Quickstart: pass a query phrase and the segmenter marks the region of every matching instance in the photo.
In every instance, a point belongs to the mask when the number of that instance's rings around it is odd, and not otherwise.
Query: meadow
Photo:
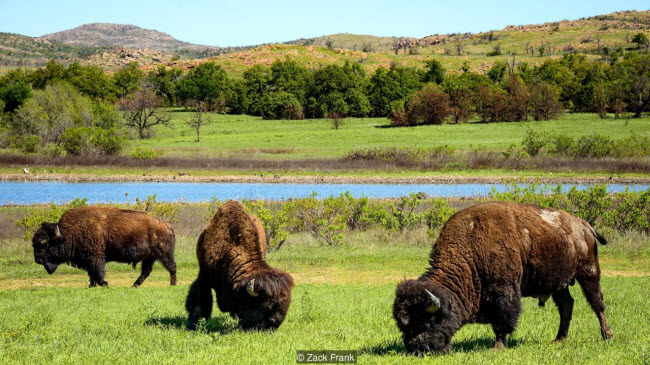
[[[0,233],[0,356],[4,363],[107,363],[153,362],[158,363],[294,363],[297,350],[320,349],[346,349],[358,351],[360,363],[647,363],[650,359],[649,337],[650,308],[646,303],[650,288],[650,242],[647,235],[630,233],[609,235],[610,244],[599,248],[603,276],[602,283],[608,317],[616,337],[606,342],[600,340],[598,321],[577,286],[571,288],[576,304],[568,339],[562,343],[552,343],[559,324],[559,317],[553,303],[539,309],[536,300],[526,297],[517,331],[508,338],[506,350],[492,351],[493,333],[488,325],[467,325],[453,338],[451,353],[417,358],[406,354],[391,312],[395,287],[401,280],[419,276],[427,266],[432,240],[423,229],[398,234],[375,229],[349,233],[340,245],[327,246],[304,234],[291,234],[282,249],[267,254],[269,263],[292,274],[296,283],[292,304],[284,324],[275,332],[243,332],[238,329],[234,320],[215,309],[213,317],[196,332],[186,332],[185,295],[198,270],[194,249],[196,239],[204,224],[201,214],[207,207],[203,205],[183,205],[178,215],[176,255],[179,285],[170,288],[168,273],[157,263],[149,279],[137,290],[130,287],[140,273],[128,265],[111,263],[106,266],[108,288],[87,288],[88,280],[86,272],[63,265],[51,276],[33,262],[31,243],[20,238],[23,232],[10,224],[27,212],[24,207],[0,207],[0,224],[7,229]]]
[[[36,173],[58,174],[56,180],[82,175],[89,177],[124,176],[128,180],[144,174],[158,176],[186,175],[211,177],[218,176],[286,176],[389,177],[406,178],[419,176],[436,177],[494,177],[515,178],[542,177],[565,178],[606,176],[645,177],[650,165],[647,158],[625,159],[568,158],[548,156],[543,153],[533,158],[507,158],[503,153],[515,145],[513,154],[522,149],[522,141],[530,130],[543,134],[564,135],[575,139],[596,134],[604,135],[615,141],[630,137],[633,133],[642,138],[650,138],[650,118],[632,119],[599,118],[595,113],[565,114],[557,120],[538,122],[444,124],[403,128],[390,128],[388,120],[381,118],[347,118],[337,131],[329,119],[297,120],[265,120],[253,116],[211,114],[209,123],[202,128],[200,142],[196,142],[196,133],[185,123],[194,113],[174,108],[170,127],[156,126],[152,139],[131,139],[121,156],[73,156],[53,157],[36,154],[23,155],[14,150],[2,150],[0,157],[0,174],[21,173],[24,166]],[[420,149],[429,151],[446,146],[453,150],[453,155],[426,161],[382,161],[354,160],[349,158],[354,152],[378,146],[392,148]],[[159,156],[152,160],[131,158],[131,152],[142,149],[155,151]]]

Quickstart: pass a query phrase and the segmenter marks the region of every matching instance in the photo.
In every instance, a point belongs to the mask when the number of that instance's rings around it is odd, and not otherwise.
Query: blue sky
[[[287,41],[302,37],[306,38],[335,33],[347,33],[422,37],[430,34],[460,32],[477,32],[502,28],[508,25],[531,24],[590,16],[628,9],[645,10],[650,8],[649,0],[585,1],[543,1],[429,0],[376,1],[336,0],[319,1],[267,0],[214,1],[196,0],[175,1],[155,0],[62,1],[52,0],[0,0],[0,31],[35,36],[72,28],[86,23],[99,22],[130,24],[165,32],[180,40],[206,45],[235,46]]]

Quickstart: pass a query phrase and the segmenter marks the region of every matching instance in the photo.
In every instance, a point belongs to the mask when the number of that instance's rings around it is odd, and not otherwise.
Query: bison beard
[[[405,281],[398,286],[393,309],[393,315],[402,334],[406,349],[411,353],[442,352],[449,350],[452,336],[466,323],[490,323],[496,336],[495,348],[505,347],[505,337],[515,330],[521,309],[521,297],[536,297],[543,303],[551,295],[561,316],[556,341],[565,339],[569,329],[574,301],[567,287],[578,281],[587,300],[599,319],[602,339],[609,339],[612,335],[604,311],[605,307],[600,289],[600,271],[597,255],[597,242],[606,244],[605,240],[586,222],[565,212],[526,204],[494,202],[481,204],[459,211],[446,222],[430,254],[430,268],[419,279]]]
[[[186,309],[189,315],[188,328],[194,330],[201,318],[208,319],[211,315],[213,303],[212,289],[216,292],[217,304],[220,310],[239,320],[239,326],[243,329],[274,329],[280,326],[286,316],[291,300],[291,293],[294,283],[290,275],[283,271],[271,267],[265,262],[266,237],[259,219],[247,213],[240,203],[230,200],[220,208],[200,236],[197,245],[197,255],[199,263],[199,276],[192,284],[186,300]]]
[[[87,271],[90,279],[90,287],[108,285],[104,278],[104,267],[106,262],[113,261],[135,264],[142,261],[142,271],[140,276],[132,286],[137,287],[148,277],[156,260],[160,261],[170,273],[172,286],[176,284],[176,265],[174,259],[175,236],[172,228],[168,223],[141,212],[105,207],[90,206],[68,210],[57,223],[43,223],[32,238],[35,262],[44,266],[48,274],[53,274],[61,263],[68,263],[73,266]]]

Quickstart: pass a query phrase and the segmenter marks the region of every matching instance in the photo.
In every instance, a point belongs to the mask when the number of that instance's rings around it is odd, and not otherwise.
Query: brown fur
[[[137,288],[150,274],[154,261],[159,260],[170,271],[172,285],[176,285],[176,266],[174,258],[175,235],[171,225],[146,213],[109,207],[90,206],[68,210],[57,223],[44,223],[34,236],[33,241],[35,261],[43,265],[51,275],[60,263],[66,263],[88,271],[91,286],[108,284],[104,280],[104,266],[106,262],[113,261],[135,264],[142,262],[142,273],[134,284]],[[57,226],[60,233],[58,238],[56,233]]]
[[[197,255],[200,269],[199,276],[190,289],[186,302],[186,308],[189,313],[189,328],[195,328],[200,318],[209,318],[212,310],[212,295],[211,290],[215,290],[219,309],[238,319],[241,327],[247,329],[256,328],[260,329],[277,328],[283,321],[290,305],[293,280],[286,272],[271,267],[265,262],[266,236],[261,223],[257,217],[247,213],[242,204],[230,200],[220,208],[201,234],[197,246]],[[254,279],[254,291],[259,294],[255,297],[247,293],[247,284]]]
[[[605,307],[599,285],[600,271],[597,255],[597,242],[606,243],[587,222],[565,212],[532,205],[506,202],[492,202],[473,206],[458,212],[446,222],[430,255],[430,268],[417,281],[413,280],[400,284],[394,306],[394,315],[401,330],[408,350],[413,352],[444,351],[448,349],[452,336],[463,324],[476,322],[492,324],[496,337],[495,347],[504,347],[505,335],[514,331],[520,310],[520,297],[534,297],[542,299],[552,296],[560,311],[561,321],[556,340],[563,340],[567,335],[573,304],[568,288],[575,280],[579,282],[588,301],[599,318],[603,339],[612,337],[604,312]],[[423,310],[433,302],[423,289],[429,290],[441,300],[441,308],[433,314]]]

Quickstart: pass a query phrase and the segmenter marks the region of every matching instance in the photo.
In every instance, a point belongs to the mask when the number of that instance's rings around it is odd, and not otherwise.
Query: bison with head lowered
[[[104,267],[106,262],[113,261],[135,264],[142,262],[141,275],[132,286],[138,287],[150,274],[155,261],[159,260],[171,274],[171,285],[176,285],[176,266],[174,258],[175,235],[171,225],[146,213],[109,207],[89,206],[68,210],[57,223],[43,223],[35,233],[32,240],[36,264],[43,265],[48,273],[52,274],[62,262],[86,270],[90,278],[90,286],[106,285]]]
[[[229,201],[221,206],[199,237],[197,247],[197,255],[199,263],[199,272],[198,277],[191,286],[186,301],[186,308],[189,314],[188,328],[195,329],[200,318],[208,319],[211,315],[213,304],[212,289],[216,292],[217,305],[222,312],[228,313],[234,318],[239,320],[239,326],[243,329],[275,329],[281,325],[287,313],[291,300],[291,293],[294,283],[292,277],[286,272],[270,267],[265,260],[266,244],[266,235],[258,218],[246,212],[243,205],[234,201]]]
[[[574,302],[568,287],[577,280],[587,300],[599,319],[602,338],[606,339],[612,336],[604,311],[605,307],[600,287],[600,271],[597,254],[597,243],[607,243],[587,222],[565,212],[532,205],[503,202],[481,204],[459,211],[446,222],[430,254],[430,267],[419,279],[405,281],[398,286],[393,309],[393,315],[402,334],[407,351],[417,353],[448,350],[453,335],[466,323],[490,323],[496,336],[495,348],[505,347],[505,336],[515,330],[521,309],[521,297],[552,298],[559,309],[560,323],[556,341],[567,337]]]

